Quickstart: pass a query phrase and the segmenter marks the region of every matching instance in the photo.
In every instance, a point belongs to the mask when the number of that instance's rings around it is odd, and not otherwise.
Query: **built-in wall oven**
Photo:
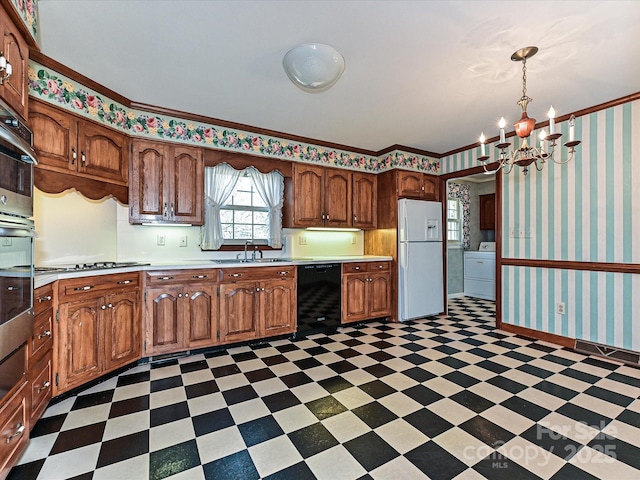
[[[10,109],[0,102],[0,400],[25,378],[26,366],[26,342],[32,334],[33,326],[33,297],[34,275],[33,257],[34,239],[33,204],[33,166],[35,162],[35,155],[31,146],[31,133],[17,118]]]

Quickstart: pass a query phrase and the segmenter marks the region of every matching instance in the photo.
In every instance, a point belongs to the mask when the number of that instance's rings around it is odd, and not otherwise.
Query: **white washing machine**
[[[495,242],[481,242],[479,251],[466,251],[464,254],[464,292],[465,296],[480,298],[495,301],[496,296],[495,291],[495,276],[496,270],[495,261]]]

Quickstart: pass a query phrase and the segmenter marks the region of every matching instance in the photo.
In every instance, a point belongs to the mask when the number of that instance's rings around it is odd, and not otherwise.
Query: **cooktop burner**
[[[35,267],[35,271],[39,273],[42,272],[57,272],[80,271],[97,270],[121,268],[128,267],[149,265],[149,263],[133,262],[96,262],[87,264],[87,263],[71,265],[49,266]]]

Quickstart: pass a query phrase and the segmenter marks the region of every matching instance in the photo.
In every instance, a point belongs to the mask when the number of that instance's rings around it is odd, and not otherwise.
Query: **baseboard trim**
[[[456,298],[465,297],[464,292],[460,292],[458,293],[452,293],[447,295],[447,298],[451,299],[452,298]]]
[[[567,348],[575,349],[576,340],[572,338],[528,328],[502,322],[499,328],[502,330],[537,340],[544,341],[560,345]]]

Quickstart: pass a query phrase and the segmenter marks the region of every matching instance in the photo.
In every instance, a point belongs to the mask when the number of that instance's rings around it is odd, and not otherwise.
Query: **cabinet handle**
[[[72,148],[72,159],[71,164],[74,165],[77,158],[77,154],[75,148]]]
[[[208,275],[193,275],[192,278],[199,279],[209,278],[208,277]]]
[[[52,296],[50,295],[46,295],[48,296],[40,297],[38,300],[39,304],[40,303],[52,300]]]
[[[42,392],[44,390],[48,389],[50,387],[51,383],[49,381],[45,381],[39,389],[38,387],[38,393]]]
[[[329,214],[326,214],[326,220],[329,221]]]
[[[228,274],[229,277],[240,277],[243,275],[240,273],[231,273],[233,274]]]
[[[167,202],[164,203],[163,212],[163,217],[167,218],[168,214],[168,207]]]
[[[287,275],[291,272],[287,271],[281,271],[277,273],[280,275]]]
[[[383,265],[378,265],[377,267],[378,269],[382,269],[386,267]]]
[[[85,166],[86,160],[86,156],[84,152],[82,150],[81,153],[81,166]]]
[[[357,222],[357,215],[354,214],[353,219],[354,222]]]
[[[25,430],[25,426],[21,423],[17,423],[16,429],[15,433],[7,437],[6,443],[9,444],[12,442],[15,437],[18,437],[22,435]]]
[[[122,285],[126,285],[131,283],[133,281],[129,280],[125,280],[121,281],[118,281],[117,284]]]
[[[178,295],[178,298],[182,298],[183,296],[182,292],[181,294],[180,292]]]
[[[425,190],[424,186],[421,186],[421,190],[424,191]]]
[[[258,286],[256,289],[256,292],[259,292],[260,290],[260,289]]]
[[[481,261],[477,260],[476,263],[479,264],[483,264],[484,262],[485,261]]]
[[[157,277],[157,280],[171,280],[175,277],[171,276],[166,276],[162,277]]]
[[[8,286],[7,285],[7,290],[10,291],[16,291],[20,290],[20,287],[16,286],[10,286],[12,285]]]
[[[106,305],[102,305],[100,308],[103,310],[106,310],[107,306],[106,308]]]
[[[265,288],[263,287],[262,286],[261,291],[265,291]]]
[[[109,308],[113,308],[113,304],[110,303],[106,306]]]
[[[86,285],[88,286],[79,287],[75,287],[74,290],[75,291],[86,291],[90,290],[95,287],[92,285]]]
[[[358,266],[354,266],[356,267],[352,267],[352,270],[357,271],[358,271],[362,268]]]
[[[173,218],[175,216],[174,209],[174,204],[175,203],[171,202],[170,211],[171,209],[171,217]]]
[[[50,330],[46,330],[39,334],[38,334],[37,338],[40,339],[44,338],[45,337],[51,337],[51,332]]]

